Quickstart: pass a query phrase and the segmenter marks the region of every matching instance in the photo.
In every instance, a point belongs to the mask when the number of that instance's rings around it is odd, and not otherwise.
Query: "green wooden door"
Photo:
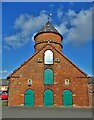
[[[72,92],[69,90],[64,90],[63,94],[62,95],[63,105],[66,106],[72,106]]]
[[[44,106],[52,106],[53,104],[53,92],[50,90],[45,90],[44,95]]]
[[[53,84],[53,71],[50,69],[46,69],[44,72],[44,84]]]
[[[34,104],[34,91],[32,90],[28,90],[25,92],[25,96],[24,100],[25,98],[24,105],[27,106],[33,106]]]

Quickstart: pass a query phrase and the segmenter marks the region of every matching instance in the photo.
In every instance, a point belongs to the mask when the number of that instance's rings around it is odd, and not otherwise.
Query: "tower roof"
[[[42,28],[35,36],[34,38],[38,35],[42,33],[55,33],[61,36],[61,38],[63,38],[62,35],[57,31],[59,30],[56,30],[54,26],[48,21]]]

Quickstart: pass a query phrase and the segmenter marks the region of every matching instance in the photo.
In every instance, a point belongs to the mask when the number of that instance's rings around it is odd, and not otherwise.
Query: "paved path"
[[[55,107],[39,107],[41,108],[35,107],[3,107],[2,110],[2,114],[3,112],[2,117],[5,118],[92,118],[92,109],[88,108],[84,109],[86,108],[83,109],[79,108],[71,108]]]

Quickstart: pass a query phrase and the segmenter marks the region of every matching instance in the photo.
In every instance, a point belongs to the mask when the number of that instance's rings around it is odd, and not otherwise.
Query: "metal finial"
[[[51,19],[49,18],[53,15],[50,13],[48,13],[48,21]]]

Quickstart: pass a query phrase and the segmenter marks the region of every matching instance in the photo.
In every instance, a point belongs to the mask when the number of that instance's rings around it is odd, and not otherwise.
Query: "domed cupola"
[[[44,45],[49,43],[50,44],[51,44],[60,51],[62,51],[62,42],[63,38],[61,34],[56,30],[52,24],[48,21],[43,27],[34,37],[35,43],[35,47],[34,45],[35,49],[35,52],[40,50]]]

